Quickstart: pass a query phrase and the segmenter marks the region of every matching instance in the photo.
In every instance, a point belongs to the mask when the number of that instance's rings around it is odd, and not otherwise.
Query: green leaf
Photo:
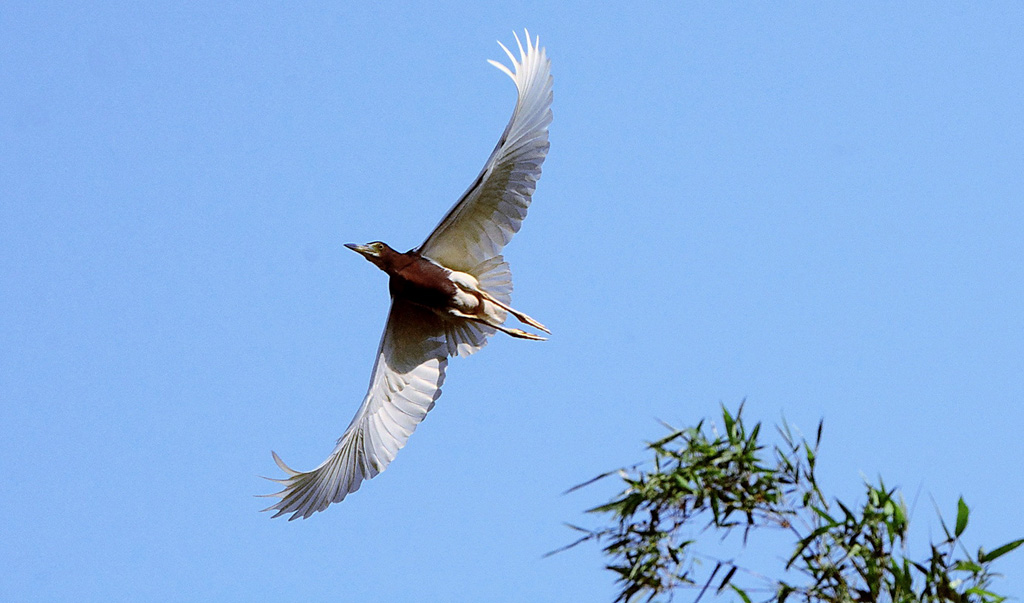
[[[956,571],[965,571],[973,573],[979,573],[983,571],[983,568],[979,565],[969,560],[960,560],[952,567]]]
[[[726,437],[730,438],[732,434],[734,422],[733,418],[725,406],[723,405],[722,409],[723,415],[723,419],[725,430]]]
[[[619,499],[603,505],[589,509],[585,512],[590,513],[599,513],[617,511],[622,508],[623,502],[624,499]]]
[[[575,486],[563,492],[563,495],[568,494],[596,482],[617,472],[618,470],[606,472],[582,483]]]
[[[815,506],[811,506],[811,509],[831,526],[836,526],[840,524],[830,515],[826,511]]]
[[[1006,597],[1003,597],[993,592],[978,587],[974,587],[967,590],[964,594],[973,594],[980,595],[985,598],[984,600],[1000,601],[1004,601]]]
[[[806,537],[800,540],[796,549],[788,561],[785,567],[788,570],[796,560],[812,542],[830,529],[830,526],[821,526],[813,531]]]
[[[846,516],[845,521],[854,522],[856,521],[856,516],[842,501],[836,500],[837,505],[839,506]]]
[[[795,588],[787,584],[783,583],[780,588],[776,600],[779,603],[785,603],[789,596],[797,590]]]
[[[1024,539],[1020,539],[1001,546],[990,552],[979,554],[979,561],[983,563],[990,562],[1003,555],[1014,550],[1024,544]]]
[[[915,561],[911,561],[911,563],[918,571],[927,576],[930,572],[929,568],[924,565],[920,563]]]
[[[752,603],[751,599],[744,590],[740,588],[735,585],[730,583],[729,587],[740,596],[744,603]]]
[[[718,562],[715,567],[704,586],[699,593],[696,599],[695,598],[695,603],[698,603],[705,593],[707,589],[711,584],[715,576],[722,567],[722,563]]]
[[[731,580],[733,576],[738,570],[738,566],[733,565],[721,582],[716,592],[716,595],[720,593],[724,590],[726,586],[731,586]]]
[[[961,496],[958,502],[958,509],[954,534],[957,538],[962,534],[966,527],[968,522],[969,509]]]

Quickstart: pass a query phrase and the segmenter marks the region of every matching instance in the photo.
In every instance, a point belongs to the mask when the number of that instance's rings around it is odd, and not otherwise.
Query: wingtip
[[[496,41],[511,61],[512,65],[511,69],[507,66],[497,61],[491,60],[487,60],[490,64],[498,68],[510,76],[518,84],[517,76],[522,69],[533,57],[539,53],[540,60],[544,60],[545,56],[544,51],[540,46],[539,35],[535,38],[531,38],[528,29],[524,27],[524,34],[526,42],[525,50],[522,40],[516,31],[512,31],[519,53],[518,59],[512,51],[499,40]]]
[[[273,478],[264,476],[257,476],[268,481],[270,481],[281,485],[286,486],[291,482],[290,478],[281,479],[277,478]],[[268,495],[257,495],[260,496],[270,496]]]
[[[273,458],[275,462],[279,467],[281,469],[290,476],[300,475],[300,472],[294,470],[287,466],[285,462],[277,455],[275,451],[271,451]]]
[[[514,55],[501,41],[497,41],[499,46],[506,54],[512,62],[514,66],[518,64]]]
[[[497,61],[488,59],[489,63],[503,72],[515,81],[515,76],[513,72],[505,65]]]
[[[288,520],[291,521],[300,516],[299,511],[282,507],[282,503],[281,502],[260,510],[261,513],[271,511],[276,511],[276,513],[269,518],[275,519],[288,513],[294,513]],[[300,515],[304,518],[308,517],[310,515]]]

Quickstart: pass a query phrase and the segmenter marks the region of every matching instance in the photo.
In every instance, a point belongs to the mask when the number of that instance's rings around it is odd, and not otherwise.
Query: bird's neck
[[[389,248],[385,248],[379,259],[378,267],[382,270],[390,275],[394,275],[410,265],[420,259],[420,255],[414,251],[410,251],[405,253],[400,253]]]

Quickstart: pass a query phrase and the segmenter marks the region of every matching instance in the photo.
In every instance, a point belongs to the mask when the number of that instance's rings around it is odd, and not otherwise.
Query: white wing
[[[283,500],[265,510],[277,510],[275,517],[292,512],[290,519],[306,518],[358,489],[364,479],[370,479],[385,469],[440,396],[446,366],[448,346],[443,321],[430,311],[397,299],[392,306],[379,348],[367,395],[349,426],[338,441],[335,450],[320,466],[310,472],[298,472],[291,469],[274,453],[275,461],[289,476],[276,481],[284,485],[284,491],[271,495]]]
[[[526,32],[526,50],[516,36],[521,58],[518,62],[510,51],[501,45],[512,61],[514,72],[496,61],[489,61],[512,78],[518,88],[518,100],[510,121],[479,176],[418,249],[421,254],[453,270],[467,271],[496,256],[520,228],[541,172],[541,165],[548,150],[548,126],[552,119],[552,80],[549,61],[538,39],[533,43]]]

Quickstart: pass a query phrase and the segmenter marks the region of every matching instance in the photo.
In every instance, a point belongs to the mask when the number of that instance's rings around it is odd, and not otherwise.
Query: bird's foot
[[[547,338],[515,328],[500,326],[495,327],[509,335],[514,337],[537,341],[545,341]]]
[[[538,341],[544,341],[546,338],[517,328],[509,327],[499,323],[490,321],[479,316],[465,313],[455,309],[449,309],[448,313],[452,316],[469,320],[483,324],[496,329],[513,337]]]
[[[540,322],[526,314],[511,307],[496,299],[491,295],[485,291],[479,289],[479,292],[484,298],[510,313],[518,320],[522,323],[542,331],[549,334],[552,332]]]

